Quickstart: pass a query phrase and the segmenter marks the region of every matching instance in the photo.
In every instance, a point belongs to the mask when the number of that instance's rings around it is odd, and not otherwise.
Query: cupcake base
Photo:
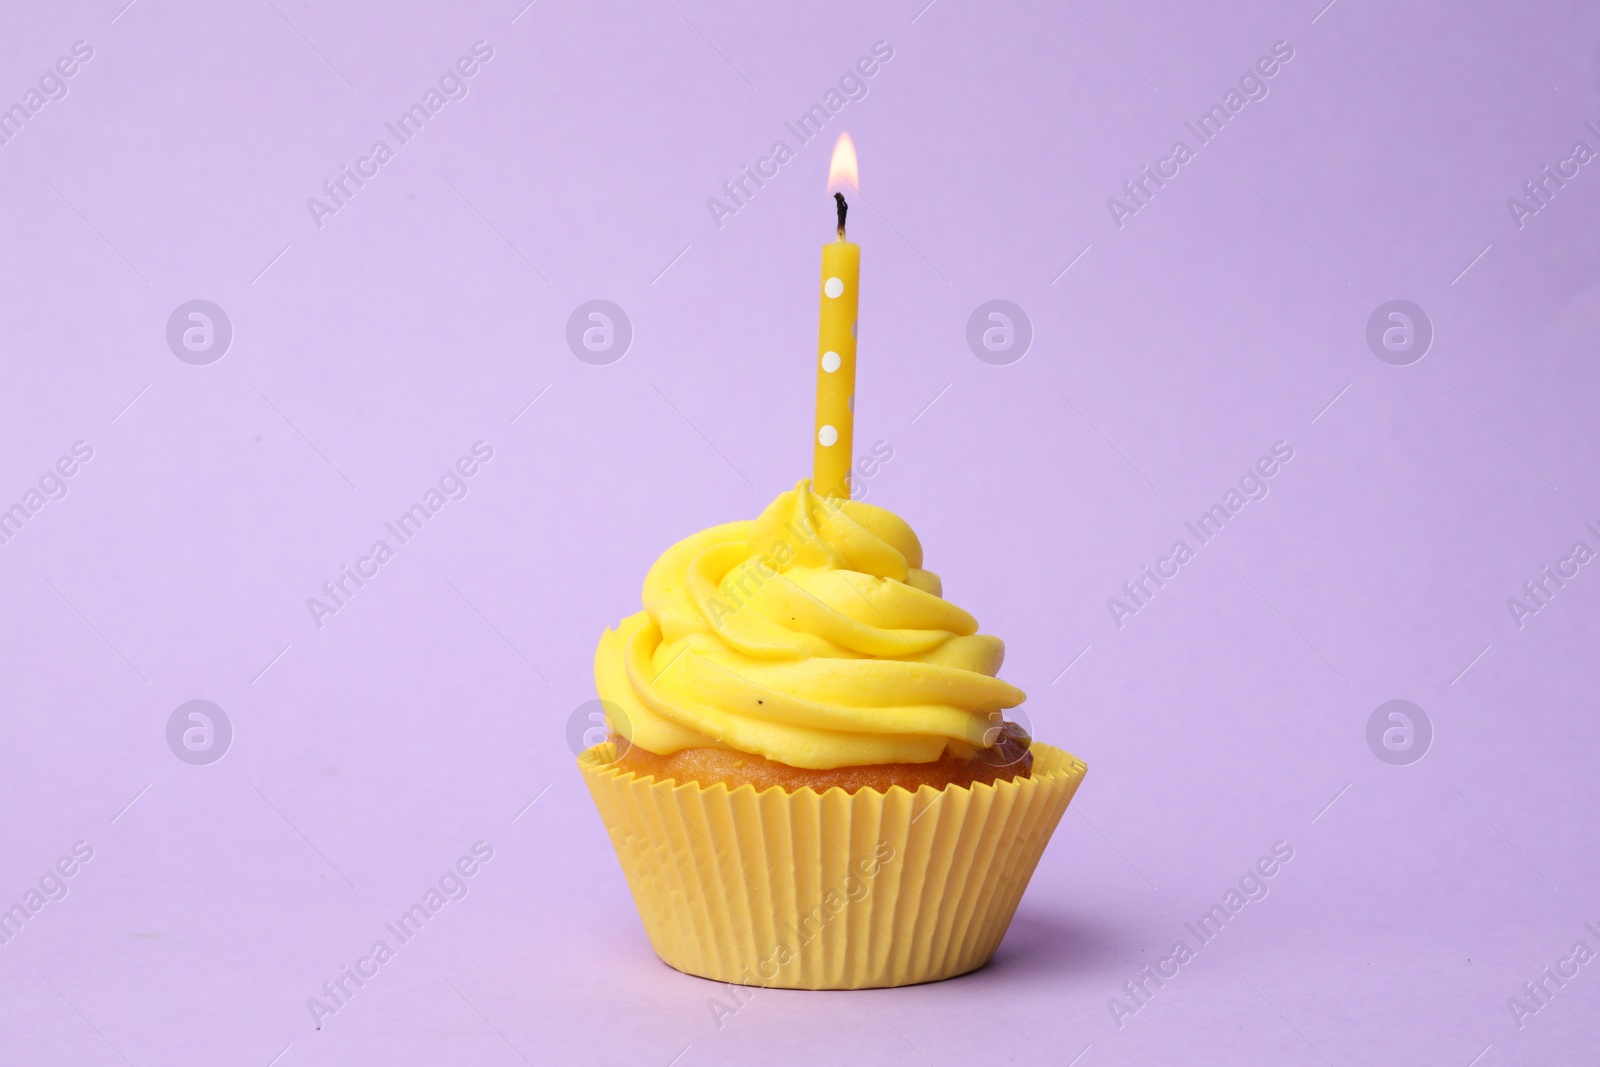
[[[1003,733],[991,748],[975,750],[973,755],[963,758],[946,753],[941,759],[926,763],[898,763],[818,769],[797,768],[756,755],[709,748],[693,748],[662,756],[612,736],[611,740],[618,745],[617,768],[644,778],[671,779],[681,783],[693,781],[704,785],[725,784],[731,791],[747,784],[759,792],[775,786],[792,792],[806,787],[822,794],[835,787],[851,794],[864,787],[884,792],[897,785],[913,794],[924,784],[937,790],[952,785],[970,786],[1029,775],[1032,765],[1031,740],[1017,724],[1006,722]]]
[[[652,945],[664,963],[689,974],[735,984],[802,989],[853,989],[908,985],[952,977],[979,968],[994,955],[1047,842],[1087,770],[1082,760],[1035,741],[1031,777],[967,787],[842,791],[729,788],[647,779],[614,766],[611,744],[596,745],[579,756],[579,767],[607,828]]]

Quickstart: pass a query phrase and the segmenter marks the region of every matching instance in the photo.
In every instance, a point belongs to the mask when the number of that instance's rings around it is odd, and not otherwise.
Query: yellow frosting
[[[728,523],[698,533],[667,549],[647,574],[642,610],[602,635],[594,660],[598,694],[621,711],[610,726],[639,747],[663,755],[699,746],[758,754],[794,767],[821,769],[869,764],[932,762],[949,750],[963,755],[997,741],[1001,711],[1023,702],[1025,693],[995,677],[1004,657],[1001,639],[980,633],[974,617],[943,598],[939,576],[922,568],[922,547],[908,524],[885,508],[820,497],[806,481],[781,495],[755,520]]]

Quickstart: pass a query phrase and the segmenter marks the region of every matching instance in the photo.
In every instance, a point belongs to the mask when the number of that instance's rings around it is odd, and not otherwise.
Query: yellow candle
[[[845,240],[844,200],[836,194],[839,203],[837,240],[823,246],[822,255],[813,472],[813,490],[826,497],[849,497],[853,448],[853,410],[855,393],[860,246]],[[855,154],[847,134],[842,134],[835,148],[830,186],[847,180],[852,187],[857,181]]]

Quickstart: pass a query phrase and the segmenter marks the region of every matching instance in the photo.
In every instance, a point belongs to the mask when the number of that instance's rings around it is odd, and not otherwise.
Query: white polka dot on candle
[[[821,444],[826,447],[830,447],[837,443],[839,434],[836,428],[831,425],[823,425],[818,432],[818,439]]]
[[[836,277],[832,277],[827,279],[824,286],[824,292],[830,298],[838,298],[842,293],[844,288],[842,280]]]
[[[841,365],[841,358],[836,352],[828,351],[822,356],[821,365],[824,371],[828,373],[832,373],[837,371]]]

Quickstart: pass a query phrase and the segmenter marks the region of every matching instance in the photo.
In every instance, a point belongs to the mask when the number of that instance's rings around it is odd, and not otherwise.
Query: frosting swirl
[[[818,769],[886,763],[923,763],[989,746],[999,738],[1000,711],[1022,703],[1025,693],[995,677],[1005,654],[1001,639],[980,633],[972,615],[943,599],[940,578],[922,567],[922,546],[908,524],[889,511],[870,504],[819,497],[806,480],[778,497],[758,518],[711,527],[672,546],[650,568],[643,590],[643,609],[602,635],[595,655],[598,696],[620,710],[610,727],[636,745],[662,756],[698,746],[754,753],[791,766]]]

